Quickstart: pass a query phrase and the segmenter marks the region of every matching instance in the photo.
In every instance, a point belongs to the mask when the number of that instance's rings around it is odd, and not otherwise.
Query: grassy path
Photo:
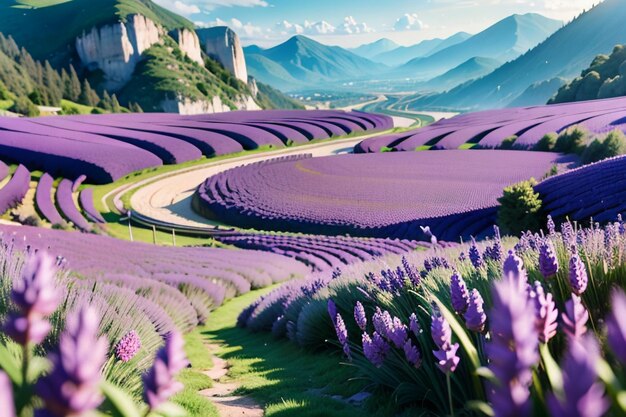
[[[352,367],[339,365],[340,358],[326,353],[316,354],[309,353],[286,341],[274,339],[271,334],[261,333],[253,333],[235,326],[237,316],[243,308],[270,289],[266,289],[252,292],[232,300],[213,312],[209,319],[209,324],[197,330],[203,343],[216,347],[215,355],[227,361],[230,372],[219,382],[236,384],[239,388],[233,394],[252,397],[264,408],[266,417],[347,417],[361,415],[380,417],[394,414],[389,410],[379,409],[372,411],[351,405],[342,400],[362,391],[366,387],[364,382],[352,379],[353,371]],[[206,355],[206,352],[195,352],[194,355]],[[381,403],[372,399],[369,403]],[[206,416],[215,416],[207,411]]]

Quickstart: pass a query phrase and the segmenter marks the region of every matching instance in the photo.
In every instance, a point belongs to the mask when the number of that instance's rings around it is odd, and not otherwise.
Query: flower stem
[[[23,347],[22,374],[23,381],[22,382],[22,386],[27,386],[28,382],[28,371],[30,359],[30,348],[29,343],[25,343]]]
[[[446,373],[446,378],[448,394],[448,398],[450,411],[450,417],[454,417],[454,413],[452,399],[451,387],[451,383],[450,372]]]

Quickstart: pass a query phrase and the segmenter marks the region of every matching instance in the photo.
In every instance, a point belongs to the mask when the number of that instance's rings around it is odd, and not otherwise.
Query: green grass
[[[79,114],[89,114],[93,111],[94,107],[84,105],[67,100],[63,99],[61,103],[62,108],[66,108],[75,109],[77,110]]]
[[[286,340],[276,340],[268,333],[254,333],[235,327],[236,317],[242,309],[261,295],[271,290],[271,288],[252,292],[229,301],[223,306],[214,311],[209,320],[209,324],[200,330],[205,339],[222,346],[217,355],[228,361],[230,368],[228,378],[241,386],[237,393],[249,395],[265,407],[265,417],[349,417],[359,415],[378,417],[397,415],[389,406],[388,397],[373,397],[367,404],[365,410],[331,398],[335,394],[346,398],[368,387],[363,380],[354,379],[354,367],[339,364],[341,357],[325,352],[314,354],[303,350]]]
[[[462,145],[457,149],[464,150],[472,149],[478,146],[477,145],[476,143],[475,143],[466,143]]]
[[[8,110],[13,106],[14,102],[13,100],[8,99],[6,100],[0,100],[0,110]]]

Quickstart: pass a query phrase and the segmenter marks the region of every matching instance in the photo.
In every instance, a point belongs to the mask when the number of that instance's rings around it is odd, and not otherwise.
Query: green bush
[[[546,133],[537,143],[534,148],[535,151],[542,151],[546,152],[553,151],[555,147],[558,138],[558,134],[554,132],[550,133]]]
[[[16,113],[31,117],[39,116],[40,112],[38,108],[26,97],[17,97],[13,105],[10,110]]]
[[[536,180],[532,179],[505,188],[502,197],[498,199],[500,206],[498,213],[498,224],[504,233],[509,234],[518,235],[522,232],[528,230],[535,231],[540,229],[541,225],[541,214],[542,202],[539,197],[539,194],[535,192],[533,187],[537,184]]]
[[[585,127],[576,125],[578,126],[573,126],[565,130],[559,135],[554,148],[555,152],[582,154],[586,146],[589,141],[590,135],[589,131]]]
[[[626,137],[622,131],[618,130],[614,130],[608,134],[605,138],[601,139],[597,138],[592,141],[583,153],[581,159],[583,164],[587,164],[599,161],[608,158],[620,155],[626,154]]]
[[[513,149],[514,142],[519,138],[515,135],[512,136],[508,137],[503,140],[500,146],[500,149],[507,150]]]

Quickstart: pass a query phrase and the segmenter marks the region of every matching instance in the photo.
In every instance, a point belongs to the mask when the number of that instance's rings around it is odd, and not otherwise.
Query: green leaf
[[[5,345],[0,344],[0,369],[4,370],[4,371],[15,385],[21,386],[23,383],[23,379],[19,361],[10,351]]]
[[[485,367],[479,367],[476,371],[476,375],[486,379],[491,382],[495,384],[499,384],[499,382],[495,375],[489,368]]]
[[[45,358],[37,356],[33,356],[29,362],[28,377],[28,382],[33,383],[38,380],[41,375],[46,372],[52,367],[50,361]]]
[[[170,402],[167,402],[158,407],[154,412],[164,417],[188,417],[188,412],[178,405]]]
[[[491,417],[495,416],[495,414],[492,408],[488,403],[481,401],[468,401],[466,404],[466,408],[469,410],[476,411],[481,413],[487,416]]]
[[[105,381],[101,386],[101,388],[105,397],[108,401],[108,405],[110,406],[113,417],[142,417],[136,405],[130,396],[118,387]]]
[[[563,377],[559,366],[554,359],[551,354],[547,344],[541,344],[539,349],[543,365],[546,371],[548,378],[553,390],[557,396],[562,396],[563,392]]]

